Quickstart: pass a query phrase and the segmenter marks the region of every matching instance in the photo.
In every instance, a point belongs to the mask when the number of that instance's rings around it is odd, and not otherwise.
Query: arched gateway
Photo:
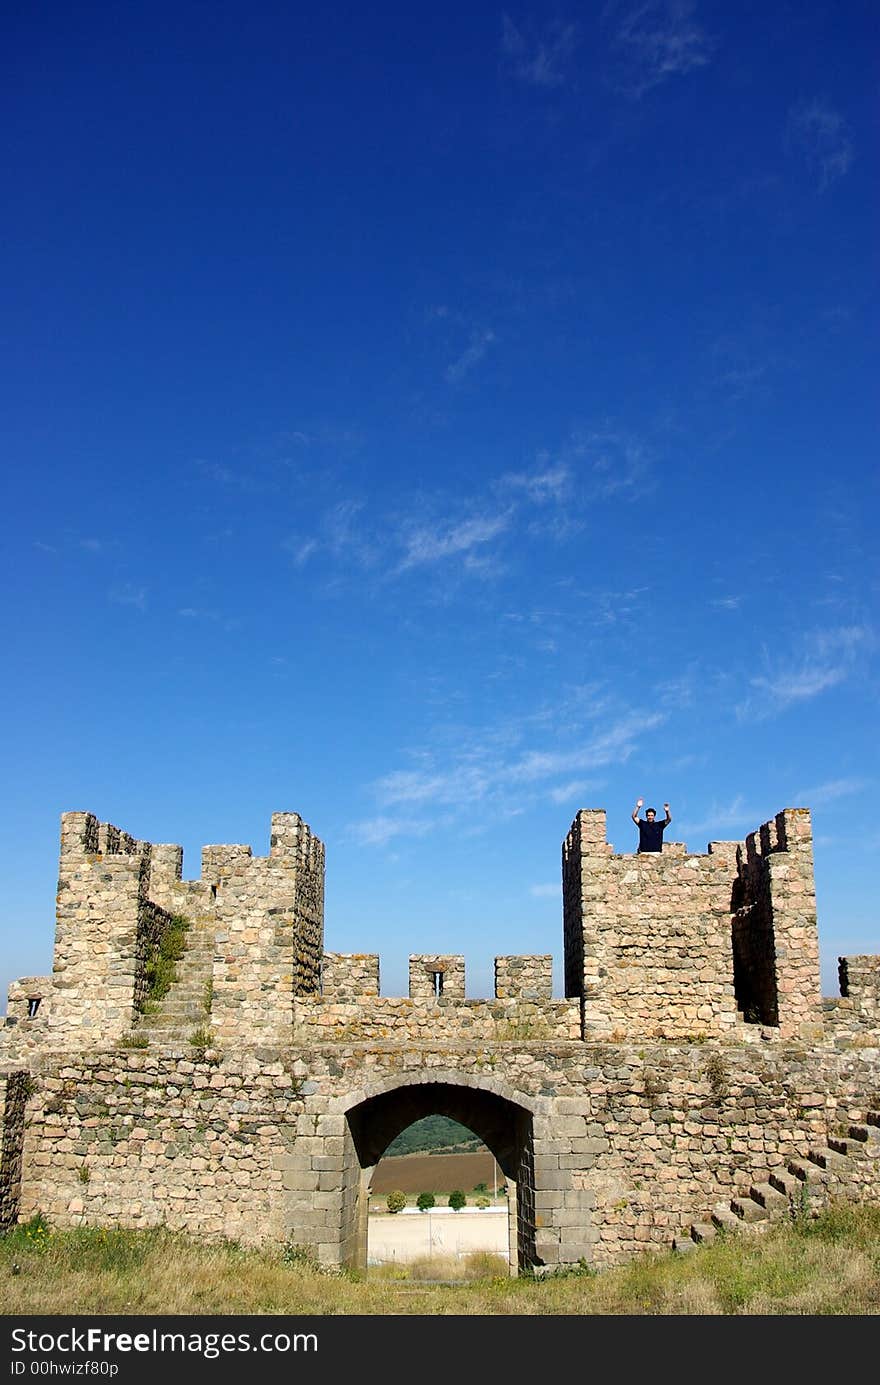
[[[390,1143],[412,1123],[434,1113],[449,1117],[470,1128],[492,1152],[507,1182],[509,1258],[512,1273],[536,1265],[533,1113],[526,1105],[478,1085],[464,1085],[460,1080],[410,1082],[388,1087],[360,1100],[346,1111],[346,1144],[350,1141],[355,1158],[344,1163],[344,1180],[352,1186],[342,1196],[355,1205],[354,1234],[346,1238],[351,1268],[366,1268],[367,1257],[368,1190],[373,1171]]]

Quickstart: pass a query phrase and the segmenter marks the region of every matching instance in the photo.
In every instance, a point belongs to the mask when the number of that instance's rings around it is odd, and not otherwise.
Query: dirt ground
[[[420,1154],[392,1157],[381,1160],[374,1172],[371,1187],[374,1196],[385,1196],[388,1192],[398,1189],[407,1194],[418,1195],[421,1191],[447,1195],[457,1188],[469,1196],[477,1184],[484,1182],[491,1196],[493,1188],[494,1158],[488,1150],[458,1154]],[[497,1176],[499,1194],[504,1187],[504,1179],[499,1169]]]

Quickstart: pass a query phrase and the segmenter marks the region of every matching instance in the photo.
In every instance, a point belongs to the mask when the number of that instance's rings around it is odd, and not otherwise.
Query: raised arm
[[[632,819],[637,824],[639,820],[639,811],[643,804],[644,799],[639,798],[631,815]]]
[[[665,816],[665,825],[667,826],[671,823],[672,819],[669,802],[664,804]]]

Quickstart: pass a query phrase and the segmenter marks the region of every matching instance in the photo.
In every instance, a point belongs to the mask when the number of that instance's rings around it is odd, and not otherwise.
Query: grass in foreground
[[[539,1278],[508,1278],[505,1263],[492,1256],[473,1256],[468,1264],[421,1262],[402,1277],[400,1267],[381,1267],[366,1274],[323,1272],[295,1247],[249,1250],[232,1243],[208,1244],[161,1229],[142,1231],[90,1228],[52,1232],[39,1217],[0,1236],[0,1315],[187,1315],[875,1315],[880,1314],[880,1207],[842,1205],[831,1207],[815,1220],[783,1224],[762,1234],[725,1236],[686,1255],[658,1254],[599,1274],[583,1269]],[[427,1276],[458,1282],[430,1283]]]

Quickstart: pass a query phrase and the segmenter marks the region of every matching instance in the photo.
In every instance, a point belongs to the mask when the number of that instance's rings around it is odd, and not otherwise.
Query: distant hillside
[[[385,1156],[395,1156],[437,1150],[451,1150],[471,1151],[483,1148],[483,1144],[470,1129],[451,1119],[438,1115],[432,1115],[415,1122],[400,1134],[385,1151]]]
[[[497,1171],[492,1154],[485,1148],[478,1151],[462,1153],[433,1151],[382,1159],[376,1167],[371,1180],[370,1191],[378,1201],[373,1206],[374,1211],[383,1211],[382,1199],[391,1191],[398,1189],[409,1196],[413,1206],[415,1197],[423,1191],[433,1192],[442,1206],[454,1188],[466,1193],[470,1206],[478,1192],[490,1195],[497,1188],[504,1197],[505,1181],[503,1175]]]

